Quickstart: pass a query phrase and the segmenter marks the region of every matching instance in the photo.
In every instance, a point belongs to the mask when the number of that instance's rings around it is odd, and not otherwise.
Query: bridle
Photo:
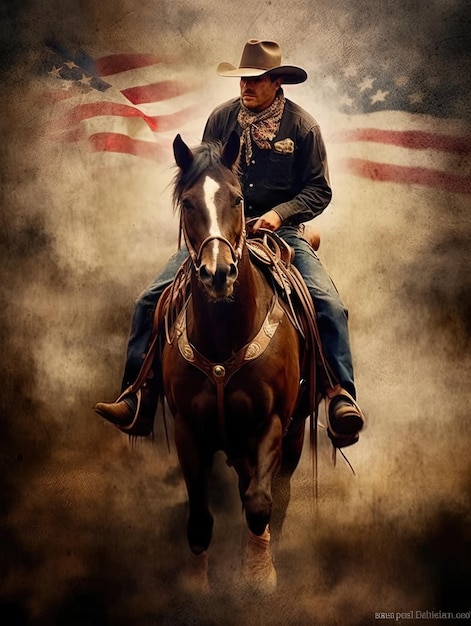
[[[241,200],[242,204],[241,213],[242,227],[238,242],[235,246],[225,237],[218,235],[211,235],[204,239],[197,250],[195,248],[192,244],[188,235],[183,216],[183,211],[180,209],[180,233],[182,234],[191,259],[197,273],[199,272],[201,265],[201,260],[204,248],[213,241],[218,241],[224,245],[228,246],[231,254],[232,260],[236,268],[242,256],[243,249],[246,241],[246,233],[243,200]]]

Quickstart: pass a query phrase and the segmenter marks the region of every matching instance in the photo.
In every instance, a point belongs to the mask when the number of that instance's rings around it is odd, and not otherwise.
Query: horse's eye
[[[241,204],[243,200],[242,196],[240,196],[236,198],[235,201],[234,205],[236,206],[240,206],[240,204]]]
[[[188,210],[192,208],[192,204],[189,199],[186,199],[186,198],[182,200],[182,207],[184,210]]]

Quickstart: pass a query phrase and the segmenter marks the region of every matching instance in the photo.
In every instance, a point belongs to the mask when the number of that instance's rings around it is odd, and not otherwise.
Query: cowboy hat
[[[251,39],[245,44],[240,63],[238,68],[227,62],[220,63],[217,68],[218,75],[228,77],[257,77],[266,74],[275,78],[281,78],[283,83],[290,84],[295,84],[304,82],[307,78],[307,73],[299,67],[287,65],[281,66],[281,50],[279,44],[273,41],[263,41],[255,39]]]

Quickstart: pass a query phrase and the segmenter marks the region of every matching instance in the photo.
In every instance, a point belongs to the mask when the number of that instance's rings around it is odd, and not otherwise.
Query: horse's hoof
[[[262,536],[255,535],[249,531],[249,535],[247,547],[247,554],[243,569],[246,591],[259,595],[267,596],[275,593],[277,585],[277,576],[275,568],[273,564],[270,548],[270,536],[267,528],[265,532]]]
[[[208,574],[208,560],[207,553],[205,552],[199,554],[192,554],[188,566],[185,570],[181,579],[181,586],[184,591],[191,594],[206,595],[210,593],[211,591]]]
[[[277,587],[277,575],[274,567],[271,563],[271,567],[268,566],[261,568],[254,569],[253,566],[247,567],[244,568],[244,573],[246,577],[245,585],[246,591],[254,595],[263,596],[269,596],[275,594]]]

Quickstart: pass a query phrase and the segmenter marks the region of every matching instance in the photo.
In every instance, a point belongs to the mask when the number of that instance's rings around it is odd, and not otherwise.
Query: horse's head
[[[181,227],[189,252],[200,280],[213,300],[226,299],[232,295],[234,282],[238,274],[238,265],[245,239],[245,226],[242,194],[236,168],[240,147],[240,139],[234,131],[225,145],[204,143],[192,151],[177,134],[173,144],[175,159],[179,169],[175,182],[174,201],[180,209]]]

